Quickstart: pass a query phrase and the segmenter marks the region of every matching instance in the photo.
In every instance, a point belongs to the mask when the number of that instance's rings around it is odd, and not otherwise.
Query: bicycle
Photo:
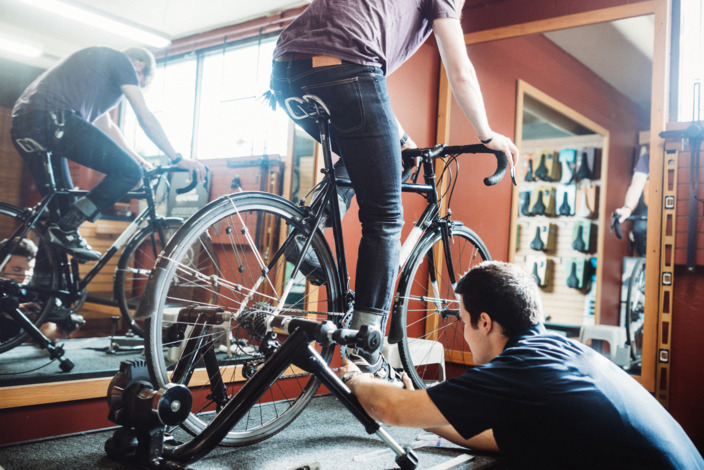
[[[225,195],[201,209],[176,233],[158,259],[135,317],[146,319],[146,361],[152,383],[157,389],[175,383],[190,386],[197,408],[181,425],[193,435],[199,435],[230,401],[237,401],[242,379],[252,379],[278,344],[263,341],[233,321],[246,309],[256,307],[269,310],[272,316],[285,314],[345,325],[355,299],[349,285],[336,188],[350,186],[350,182],[334,178],[326,112],[314,99],[300,104],[318,122],[325,164],[324,177],[311,206],[296,205],[280,197],[258,191]],[[442,364],[428,364],[426,355],[439,353],[457,372],[470,366],[472,357],[463,338],[463,326],[458,317],[460,307],[452,286],[474,264],[490,259],[488,249],[476,233],[451,217],[451,210],[441,216],[441,197],[451,198],[454,187],[451,166],[462,153],[494,153],[498,170],[484,181],[488,186],[500,182],[508,164],[504,153],[491,151],[482,145],[440,146],[410,150],[404,155],[420,159],[403,191],[424,195],[428,203],[403,246],[400,278],[391,319],[389,342],[398,344],[401,361],[417,387],[426,387],[441,379]],[[300,413],[319,389],[319,379],[291,366],[271,386],[262,399],[252,405],[247,418],[234,425],[223,438],[223,444],[240,445],[258,442],[280,431]],[[216,306],[235,313],[229,317],[193,314],[187,307]],[[332,218],[331,237],[335,247],[335,258],[320,225],[326,213]],[[214,246],[215,258],[200,257],[203,264],[193,265],[192,253],[202,251],[208,243]],[[302,263],[312,253],[319,262],[319,272],[301,274]],[[334,344],[317,345],[317,351],[328,365],[333,357]],[[448,184],[438,186],[433,163],[446,156],[438,179]],[[292,244],[299,245],[301,256],[287,260],[285,253]],[[424,183],[416,181],[422,171]]]
[[[628,357],[617,362],[626,370],[633,370],[641,367],[642,359],[642,350],[645,296],[645,276],[646,260],[644,256],[638,256],[630,272],[628,279],[625,314],[622,320],[626,331],[626,347],[628,351]],[[612,217],[611,229],[619,239],[623,238],[620,228],[619,217],[615,212]],[[646,215],[628,216],[624,221],[648,220]]]
[[[179,218],[165,218],[157,215],[154,194],[155,189],[169,172],[187,171],[176,167],[166,166],[145,170],[141,187],[127,193],[125,197],[146,200],[146,206],[125,229],[113,244],[82,278],[79,272],[79,262],[69,258],[66,252],[52,245],[49,241],[47,226],[56,219],[49,206],[57,198],[72,198],[87,194],[86,190],[57,188],[51,168],[51,153],[45,151],[42,156],[49,175],[49,191],[33,208],[23,209],[0,201],[0,230],[7,241],[0,249],[0,266],[4,267],[23,238],[31,239],[38,248],[37,261],[34,275],[28,285],[19,285],[11,279],[0,282],[0,299],[7,302],[2,309],[21,325],[18,333],[0,344],[0,354],[22,343],[30,336],[42,347],[48,349],[53,359],[58,358],[62,369],[67,371],[72,368],[70,361],[62,360],[63,352],[61,346],[54,346],[38,329],[53,309],[64,309],[71,313],[77,312],[83,304],[87,295],[86,289],[88,285],[114,255],[122,249],[114,279],[114,297],[125,320],[136,333],[143,334],[143,330],[132,318],[137,302],[157,255],[165,243],[184,222]],[[18,310],[16,306],[23,303],[34,304],[38,310],[30,314]],[[193,189],[198,182],[194,177],[188,187],[177,189],[180,194]]]

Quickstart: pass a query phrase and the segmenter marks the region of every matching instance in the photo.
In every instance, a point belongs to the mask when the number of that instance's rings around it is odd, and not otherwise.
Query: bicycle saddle
[[[540,226],[537,226],[535,232],[535,236],[533,240],[531,241],[530,248],[537,251],[542,251],[544,247],[544,244],[540,236]]]
[[[587,179],[591,179],[592,175],[589,165],[587,153],[586,151],[579,151],[579,159],[577,164],[577,168],[575,172],[575,178],[578,180]]]
[[[563,196],[563,201],[558,210],[558,215],[564,215],[566,216],[571,214],[571,208],[568,201],[568,193],[564,191]]]
[[[566,282],[568,287],[575,288],[579,288],[579,279],[576,275],[576,269],[577,265],[576,262],[572,262],[571,265],[570,270],[570,274]]]
[[[525,179],[526,182],[532,182],[536,180],[536,179],[533,173],[533,160],[531,159],[532,160],[528,160],[528,169],[524,179]]]
[[[541,191],[540,190],[538,195],[537,200],[532,209],[531,212],[534,215],[544,215],[545,213],[546,207],[543,201],[543,192]]]
[[[287,98],[284,102],[289,115],[292,119],[297,120],[308,118],[329,117],[331,114],[329,109],[319,96],[307,94],[300,98],[295,96]]]
[[[542,153],[540,158],[540,162],[537,169],[535,171],[535,177],[544,181],[549,181],[551,180],[548,175],[548,170],[546,164],[546,153]]]
[[[585,243],[583,239],[583,225],[578,225],[576,237],[572,244],[573,249],[577,251],[583,252],[587,252],[587,248]]]
[[[531,215],[530,206],[530,197],[531,193],[528,191],[523,191],[519,193],[520,204],[519,205],[520,209],[520,214],[526,216]]]

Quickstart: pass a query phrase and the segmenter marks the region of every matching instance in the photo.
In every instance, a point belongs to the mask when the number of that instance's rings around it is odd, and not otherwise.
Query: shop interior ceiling
[[[546,36],[644,109],[649,111],[651,70],[653,47],[653,17],[642,17],[548,33]],[[310,3],[310,0],[206,0],[195,2],[191,0],[63,0],[67,3],[81,6],[156,32],[174,40],[227,25],[235,24]],[[0,36],[25,39],[43,45],[44,55],[35,59],[22,59],[18,56],[0,51],[0,57],[12,61],[18,61],[43,68],[49,67],[59,59],[78,49],[92,45],[103,45],[121,49],[135,44],[131,40],[54,15],[29,4],[39,0],[0,0]]]

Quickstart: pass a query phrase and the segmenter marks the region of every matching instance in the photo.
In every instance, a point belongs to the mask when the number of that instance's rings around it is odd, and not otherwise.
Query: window
[[[677,121],[691,121],[699,118],[704,120],[704,99],[703,95],[704,81],[704,36],[703,28],[704,22],[704,0],[681,0],[680,45],[679,81],[678,115]]]
[[[151,110],[156,114],[166,133],[178,152],[200,159],[224,158],[268,154],[285,154],[287,150],[288,117],[281,110],[274,112],[259,98],[267,90],[271,71],[271,59],[277,38],[265,38],[189,55],[179,59],[160,62],[154,82],[145,92],[145,97]],[[134,142],[135,149],[144,156],[158,155],[159,151],[141,130],[131,109],[125,105],[124,128],[128,141]]]

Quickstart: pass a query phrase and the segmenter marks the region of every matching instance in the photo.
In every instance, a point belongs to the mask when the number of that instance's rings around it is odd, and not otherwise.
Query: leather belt
[[[290,60],[311,60],[312,68],[327,66],[342,65],[342,60],[335,57],[324,55],[317,55],[293,52],[295,53],[289,53],[275,59],[278,62],[282,62]]]

